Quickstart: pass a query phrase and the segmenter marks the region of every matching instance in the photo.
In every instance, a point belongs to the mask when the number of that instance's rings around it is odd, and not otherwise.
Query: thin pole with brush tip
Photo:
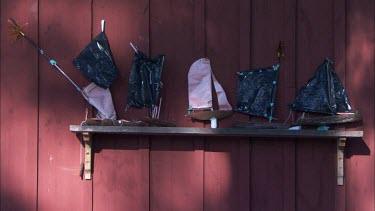
[[[70,79],[66,73],[58,66],[56,61],[47,56],[43,50],[30,38],[25,34],[24,29],[27,25],[26,23],[23,27],[20,27],[16,21],[12,18],[11,17],[8,21],[9,23],[10,35],[14,37],[11,41],[12,42],[16,42],[20,40],[22,39],[20,38],[25,38],[34,48],[38,50],[39,53],[49,61],[52,66],[53,66],[63,74],[75,87],[79,92],[83,93],[80,87],[74,83],[72,79]]]

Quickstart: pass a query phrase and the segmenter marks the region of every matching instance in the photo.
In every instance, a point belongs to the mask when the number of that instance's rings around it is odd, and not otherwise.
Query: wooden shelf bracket
[[[85,155],[84,172],[84,178],[87,180],[91,180],[92,170],[92,134],[88,132],[83,132],[82,134],[83,140],[85,144]]]
[[[346,141],[346,138],[338,138],[337,141],[337,185],[342,186],[344,185],[344,157]]]

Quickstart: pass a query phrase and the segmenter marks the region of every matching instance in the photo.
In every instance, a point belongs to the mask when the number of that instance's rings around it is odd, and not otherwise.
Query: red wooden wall
[[[340,211],[375,210],[374,180],[374,68],[375,64],[374,45],[374,20],[375,6],[373,0],[342,1],[338,0],[273,0],[141,0],[79,0],[54,1],[42,0],[1,0],[1,29],[0,104],[1,108],[0,181],[0,210],[229,210]],[[209,58],[216,76],[223,86],[232,105],[236,104],[236,71],[276,64],[275,50],[280,39],[286,43],[286,59],[281,66],[278,86],[276,116],[282,121],[290,115],[286,105],[292,102],[297,91],[308,80],[325,57],[331,57],[335,62],[337,72],[344,83],[353,107],[359,110],[364,117],[364,141],[348,142],[345,186],[336,186],[335,142],[295,139],[279,142],[277,138],[265,141],[260,138],[208,138],[190,137],[96,136],[93,181],[80,180],[79,171],[82,154],[78,137],[69,132],[69,124],[80,124],[84,117],[86,108],[92,109],[78,92],[26,42],[10,45],[6,23],[9,16],[28,24],[27,34],[57,62],[63,70],[82,87],[90,82],[72,66],[72,61],[90,40],[100,32],[100,19],[106,19],[106,31],[116,63],[121,75],[111,88],[118,117],[131,120],[148,112],[132,109],[125,111],[128,80],[133,52],[127,43],[132,42],[142,51],[151,55],[166,54],[163,81],[161,118],[175,123],[179,126],[210,127],[201,123],[191,121],[185,117],[187,106],[187,75],[190,65],[201,56]],[[235,120],[248,120],[246,115],[237,114],[218,123],[220,127],[230,127]]]

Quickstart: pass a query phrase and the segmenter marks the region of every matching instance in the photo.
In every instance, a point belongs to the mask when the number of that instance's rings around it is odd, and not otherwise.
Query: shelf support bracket
[[[92,134],[88,132],[84,132],[82,133],[84,144],[85,142],[85,155],[84,172],[84,176],[86,180],[91,180],[92,170]]]
[[[338,138],[337,141],[337,185],[342,186],[344,185],[344,153],[346,142],[346,138]]]

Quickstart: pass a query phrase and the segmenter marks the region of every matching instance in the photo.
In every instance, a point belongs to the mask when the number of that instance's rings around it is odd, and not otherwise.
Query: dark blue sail
[[[279,65],[274,66],[266,68],[244,71],[238,73],[238,77],[237,106],[236,111],[239,112],[252,115],[265,117],[271,120],[273,115],[275,104],[276,89],[278,73]]]
[[[296,98],[293,104],[288,107],[292,110],[296,110],[313,113],[334,114],[348,112],[354,112],[350,104],[344,87],[340,79],[334,70],[334,66],[332,62],[327,58],[322,63],[318,68],[313,77],[308,82],[305,86],[300,89]]]

